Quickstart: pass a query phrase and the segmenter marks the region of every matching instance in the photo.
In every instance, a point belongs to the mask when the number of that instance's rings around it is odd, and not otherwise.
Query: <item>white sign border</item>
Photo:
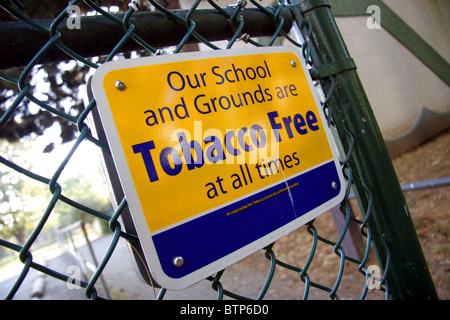
[[[330,209],[340,204],[346,192],[343,174],[340,169],[338,158],[338,153],[335,147],[333,138],[322,109],[318,95],[301,53],[298,49],[286,46],[279,46],[275,47],[258,47],[183,53],[113,61],[105,63],[99,67],[93,75],[91,87],[114,161],[141,244],[148,265],[155,280],[166,289],[179,290],[186,288],[242,259],[293,231],[308,222]],[[322,122],[327,136],[339,177],[340,193],[332,199],[282,227],[227,255],[183,277],[175,279],[166,275],[162,269],[152,238],[153,234],[149,232],[146,221],[132,178],[114,121],[103,85],[103,80],[107,73],[113,70],[176,62],[235,56],[275,53],[284,52],[292,52],[298,57],[302,65],[302,70],[306,76],[310,87]],[[282,184],[284,180],[281,180],[277,183]],[[303,173],[313,168],[309,168]]]

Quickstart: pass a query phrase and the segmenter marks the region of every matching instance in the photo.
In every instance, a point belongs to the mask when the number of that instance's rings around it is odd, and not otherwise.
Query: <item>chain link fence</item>
[[[256,297],[245,296],[238,291],[232,291],[223,276],[227,269],[207,278],[211,283],[210,290],[216,291],[218,299],[264,299],[271,287],[276,286],[274,274],[282,270],[298,280],[301,292],[297,298],[307,299],[313,290],[323,291],[328,298],[375,299],[406,298],[399,288],[396,265],[403,264],[391,250],[396,240],[385,236],[379,226],[386,222],[374,213],[377,200],[386,202],[385,196],[373,189],[361,172],[372,170],[361,162],[358,157],[373,157],[361,151],[360,129],[342,115],[342,109],[357,109],[362,107],[337,96],[336,90],[345,85],[355,88],[354,80],[338,78],[356,69],[350,57],[339,58],[337,63],[324,63],[320,57],[333,56],[328,49],[338,45],[345,47],[339,37],[331,44],[324,43],[317,27],[333,23],[332,19],[319,16],[329,13],[328,3],[324,1],[280,1],[276,3],[254,0],[233,3],[219,0],[195,1],[150,0],[144,3],[140,1],[75,1],[49,9],[43,4],[34,4],[30,1],[0,0],[2,11],[0,76],[2,87],[2,112],[0,123],[2,138],[12,142],[21,137],[41,134],[54,123],[60,123],[62,141],[72,145],[65,157],[49,176],[42,176],[21,161],[11,156],[11,148],[20,150],[21,145],[12,143],[1,152],[2,178],[12,172],[46,189],[49,199],[22,243],[12,237],[0,239],[0,245],[4,250],[16,252],[23,265],[21,271],[5,298],[13,299],[31,268],[71,285],[75,281],[70,274],[54,270],[35,260],[33,254],[44,228],[57,215],[55,208],[60,203],[84,214],[89,219],[95,218],[107,224],[112,237],[106,253],[98,259],[98,266],[88,280],[76,279],[88,299],[102,299],[96,288],[102,285],[101,276],[121,238],[128,242],[138,262],[142,257],[139,240],[128,222],[121,220],[127,208],[126,198],[118,198],[111,213],[91,206],[90,195],[74,199],[61,181],[81,145],[90,144],[105,154],[109,152],[107,141],[96,136],[89,120],[97,105],[93,98],[83,105],[79,96],[85,94],[88,77],[103,63],[112,60],[199,50],[221,50],[239,47],[287,45],[297,47],[305,58],[322,99],[323,108],[341,153],[341,165],[348,184],[345,198],[340,207],[308,223],[298,231],[261,250],[269,270],[263,284],[254,284],[262,289]],[[151,290],[156,290],[156,299],[163,299],[166,293],[165,288],[155,288],[145,263],[139,263],[141,275]],[[350,293],[343,283],[347,273],[351,280],[359,278],[360,287]],[[302,246],[304,260],[296,260],[288,251],[299,250],[292,243]],[[320,267],[333,256],[337,264],[326,268]],[[72,61],[72,68],[66,73],[59,70],[68,64]],[[303,240],[300,245],[293,238],[300,233]],[[349,200],[351,191],[355,191],[358,200]],[[427,297],[433,297],[432,290],[425,289]],[[370,123],[370,115],[359,116]],[[62,79],[51,76],[52,72],[62,75]],[[31,196],[26,201],[33,203],[35,199]],[[261,269],[255,266],[255,272]]]

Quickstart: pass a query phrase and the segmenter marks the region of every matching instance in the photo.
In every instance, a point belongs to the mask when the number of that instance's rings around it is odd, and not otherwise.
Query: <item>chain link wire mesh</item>
[[[47,79],[38,77],[36,71],[43,62],[56,59],[49,53],[56,50],[64,55],[64,60],[73,59],[86,73],[94,71],[100,64],[111,60],[137,56],[125,50],[131,43],[139,55],[156,55],[168,52],[175,54],[198,42],[202,48],[220,50],[244,46],[273,46],[281,43],[298,47],[312,71],[316,71],[310,59],[309,37],[312,31],[307,19],[300,27],[290,17],[289,4],[284,0],[274,4],[254,0],[237,2],[228,7],[225,2],[215,0],[182,2],[186,10],[167,9],[172,2],[150,0],[146,3],[131,1],[128,7],[121,5],[122,13],[112,13],[108,8],[108,1],[72,1],[50,20],[38,20],[26,14],[26,6],[15,0],[11,1],[0,1],[0,5],[7,14],[45,37],[45,44],[36,48],[31,58],[22,65],[12,65],[8,67],[22,67],[19,73],[12,73],[7,67],[0,74],[3,84],[13,85],[16,89],[7,91],[9,98],[4,100],[3,113],[0,120],[0,130],[4,129],[27,108],[38,108],[34,113],[45,114],[76,127],[75,139],[70,142],[71,148],[50,176],[42,176],[10,157],[6,150],[1,150],[0,160],[3,172],[15,172],[25,179],[33,181],[48,191],[49,200],[23,244],[11,239],[0,239],[0,246],[7,250],[16,252],[23,265],[21,271],[5,298],[12,300],[29,272],[33,269],[64,282],[74,283],[71,275],[51,269],[33,258],[33,252],[45,226],[55,213],[55,205],[63,203],[107,223],[112,237],[106,253],[101,257],[96,270],[87,281],[76,279],[88,299],[104,299],[98,293],[99,280],[121,238],[129,242],[132,248],[140,242],[137,237],[124,231],[119,220],[126,205],[125,197],[111,213],[98,210],[89,206],[89,199],[74,201],[66,191],[60,181],[72,159],[82,144],[90,144],[101,150],[108,150],[108,146],[92,135],[88,117],[96,105],[94,98],[82,108],[76,109],[65,108],[61,103],[51,104],[39,94]],[[349,143],[343,146],[336,133],[335,138],[342,155],[342,169],[348,182],[346,196],[338,211],[343,223],[339,231],[333,228],[331,214],[327,213],[302,227],[294,233],[265,248],[260,254],[265,257],[268,272],[263,284],[253,284],[261,288],[257,296],[246,296],[237,290],[231,291],[224,276],[226,269],[207,278],[211,283],[211,290],[217,291],[217,298],[248,299],[263,299],[276,284],[275,272],[287,272],[299,287],[295,289],[300,299],[314,298],[311,292],[315,290],[321,291],[330,299],[350,298],[355,299],[383,299],[389,297],[389,288],[384,278],[389,269],[389,261],[384,261],[385,271],[381,273],[372,249],[372,232],[367,222],[371,214],[371,203],[359,210],[349,199],[353,182],[352,169],[349,164],[354,141],[352,132],[346,131]],[[76,51],[80,46],[63,40],[61,28],[68,31],[72,10],[82,5],[88,8],[82,11],[83,17],[90,15],[123,29],[120,38],[108,52],[99,53],[90,57]],[[145,35],[138,33],[134,18],[143,11],[147,11],[150,18],[162,15],[178,26],[176,30],[168,30],[177,34],[178,41],[169,47],[157,42],[144,41]],[[210,15],[221,16],[232,32],[212,41],[200,31],[199,23],[193,18],[204,10]],[[353,257],[345,253],[343,243],[346,235],[354,228],[359,229],[362,252],[361,257]],[[246,12],[259,12],[269,19],[249,27],[272,30],[266,37],[255,37],[247,31]],[[337,132],[328,100],[334,89],[333,75],[325,79],[329,84],[327,92],[323,92],[318,82],[317,89],[323,98],[322,103],[329,125],[333,132]],[[343,285],[346,273],[351,274],[351,281],[356,277],[361,281],[356,295],[346,296],[349,284]],[[81,20],[81,28],[70,29],[70,39],[76,39],[83,32],[96,33],[95,29],[83,31],[83,23],[88,20]],[[156,299],[163,299],[166,293],[165,288],[153,289],[157,291]],[[25,32],[14,34],[31,42]],[[85,81],[83,77],[76,85],[84,90]],[[301,249],[303,253],[302,260],[294,252]],[[23,53],[18,50],[11,54],[20,57]],[[214,18],[208,22],[212,28]],[[271,25],[261,25],[269,20]],[[262,269],[255,266],[255,273]],[[327,263],[334,259],[336,264]],[[21,148],[12,144],[11,148]],[[366,190],[370,200],[372,195]],[[11,50],[3,47],[2,51]],[[289,31],[292,25],[295,30]]]

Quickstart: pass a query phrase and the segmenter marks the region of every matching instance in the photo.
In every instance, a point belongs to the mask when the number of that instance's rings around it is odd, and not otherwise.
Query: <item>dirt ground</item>
[[[405,192],[407,203],[435,284],[439,297],[446,300],[450,299],[450,243],[448,237],[450,229],[450,186],[419,191]],[[450,129],[446,132],[409,152],[392,160],[401,183],[446,177],[450,175],[450,159],[449,155],[450,145]]]
[[[405,192],[407,203],[439,296],[443,300],[450,300],[450,244],[448,240],[450,212],[450,186]],[[400,156],[392,160],[401,184],[449,176],[450,172],[449,150],[450,146],[450,129],[440,135]],[[264,252],[258,252],[226,269],[221,281],[225,289],[246,296],[257,298],[263,288],[266,277],[270,270],[270,261],[264,257]],[[303,226],[302,228],[277,241],[273,249],[277,259],[303,269],[312,248],[312,237]],[[331,288],[337,282],[340,259],[333,251],[332,246],[318,242],[318,246],[308,273],[310,281]],[[298,278],[300,273],[277,266],[273,279],[264,299],[301,299],[305,292],[305,284]],[[339,299],[360,299],[364,285],[365,278],[357,269],[357,264],[346,262],[342,279],[337,292]],[[336,241],[339,237],[329,212],[317,218],[314,224],[320,236]],[[308,295],[308,299],[329,299],[329,292],[312,287]],[[366,299],[385,299],[384,293],[380,290],[369,290]],[[367,265],[378,264],[372,254]]]

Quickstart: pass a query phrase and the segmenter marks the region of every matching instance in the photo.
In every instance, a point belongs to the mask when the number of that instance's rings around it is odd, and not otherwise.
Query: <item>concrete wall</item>
[[[359,74],[383,134],[388,143],[392,143],[391,150],[394,155],[399,153],[424,140],[450,126],[450,89],[446,83],[438,77],[403,45],[383,28],[377,29],[368,29],[367,24],[368,15],[356,17],[335,17],[349,50],[357,65]],[[385,0],[384,3],[388,6],[446,60],[450,62],[450,38],[448,34],[450,27],[450,0]],[[383,10],[380,15],[382,25]]]

